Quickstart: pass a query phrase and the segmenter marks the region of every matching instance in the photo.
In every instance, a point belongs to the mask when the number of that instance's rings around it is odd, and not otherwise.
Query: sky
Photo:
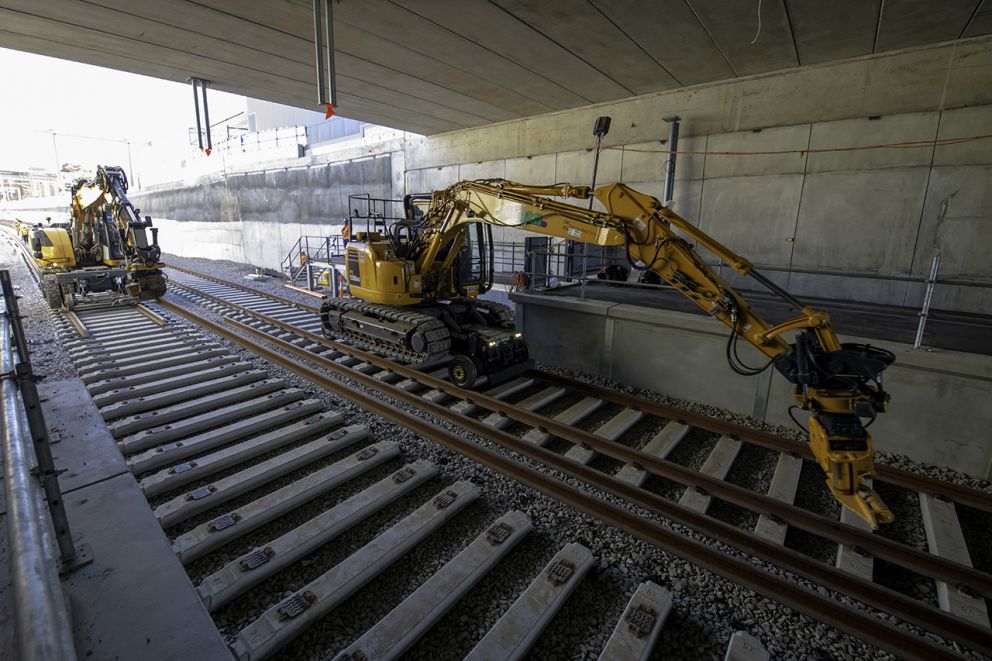
[[[189,85],[28,53],[0,48],[0,71],[5,72],[2,81],[3,101],[0,105],[0,169],[23,170],[33,166],[55,171],[57,154],[59,163],[75,163],[83,166],[84,172],[94,172],[97,164],[119,164],[127,168],[128,147],[124,140],[131,140],[131,156],[134,169],[149,179],[163,180],[166,173],[174,172],[180,160],[198,156],[189,144],[189,129],[196,126],[192,93]],[[215,122],[245,110],[245,97],[211,90],[208,94],[211,123]]]

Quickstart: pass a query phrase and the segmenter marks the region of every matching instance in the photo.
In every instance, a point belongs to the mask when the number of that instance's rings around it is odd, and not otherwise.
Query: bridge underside
[[[840,0],[836,2],[680,0],[634,3],[611,0],[544,2],[537,0],[347,0],[334,3],[338,103],[340,115],[423,134],[433,134],[682,87],[979,35],[992,32],[992,4],[979,0]],[[183,82],[192,76],[210,80],[212,88],[316,110],[316,77],[311,3],[304,0],[239,1],[235,0],[95,0],[87,3],[68,0],[0,0],[0,46]]]

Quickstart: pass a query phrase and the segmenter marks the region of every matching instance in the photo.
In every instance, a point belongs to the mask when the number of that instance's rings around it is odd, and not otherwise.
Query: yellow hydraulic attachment
[[[828,313],[807,307],[756,271],[748,260],[739,256],[651,197],[618,183],[595,188],[565,184],[535,187],[497,179],[460,182],[432,194],[427,212],[409,213],[407,220],[396,223],[383,234],[376,232],[358,233],[345,253],[351,294],[367,302],[362,313],[379,309],[421,310],[444,317],[451,306],[473,299],[491,284],[491,259],[472,251],[472,244],[480,242],[479,226],[501,226],[601,246],[623,246],[631,266],[652,271],[730,329],[726,357],[738,374],[755,375],[772,365],[795,386],[795,407],[809,411],[810,446],[835,497],[874,528],[893,520],[893,514],[863,479],[874,473],[871,437],[862,421],[886,410],[888,395],[882,388],[882,372],[895,359],[892,353],[869,345],[841,343],[830,326]],[[800,312],[797,316],[776,325],[768,324],[700,255],[689,240],[711,252],[741,275],[753,277]],[[344,310],[332,299],[324,305],[325,332],[341,331],[354,307]],[[738,358],[736,343],[741,337],[769,359],[762,367],[749,367]],[[478,349],[464,343],[458,349],[472,354],[460,357],[455,367],[479,367]],[[587,200],[594,196],[606,211],[596,211],[552,198]],[[482,351],[496,351],[492,340],[481,343]]]

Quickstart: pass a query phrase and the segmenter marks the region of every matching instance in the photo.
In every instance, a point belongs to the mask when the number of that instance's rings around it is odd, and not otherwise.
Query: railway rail
[[[475,433],[542,466],[567,474],[668,520],[676,522],[916,626],[988,655],[990,647],[983,597],[992,596],[992,577],[969,566],[967,552],[948,553],[946,539],[961,537],[951,501],[992,512],[992,496],[886,467],[878,479],[922,492],[921,501],[930,519],[931,549],[929,553],[793,506],[787,488],[769,496],[744,489],[722,480],[741,443],[754,443],[783,452],[772,484],[793,481],[799,476],[795,464],[806,454],[799,443],[556,376],[536,374],[485,392],[465,392],[442,379],[320,336],[316,308],[245,286],[185,271],[192,279],[173,278],[174,290],[188,300],[226,315],[223,327],[169,302],[164,305],[282,366],[354,400],[358,391],[320,374],[311,365],[353,381],[429,415]],[[905,657],[922,639],[910,634],[910,648],[894,642],[899,635],[887,630],[883,637],[867,632],[881,621],[868,615],[859,629],[851,628],[860,611],[845,608],[842,615],[826,603],[800,603],[788,594],[797,590],[795,581],[769,588],[767,573],[760,572],[766,583],[735,574],[728,578]],[[941,610],[871,582],[870,565],[874,557],[907,567],[935,581]],[[690,426],[722,435],[699,472],[664,459],[686,435]],[[785,528],[792,526],[826,538],[837,544],[837,568],[818,561],[783,546]],[[755,531],[744,531],[705,515],[714,498],[760,513]],[[646,413],[668,420],[660,432],[640,451],[617,441]],[[592,432],[575,426],[581,411],[600,407],[587,400],[611,401],[622,408]],[[699,549],[682,547],[672,539],[649,538],[654,543],[726,576],[726,559],[709,565]],[[640,487],[651,474],[681,483],[685,489],[677,504]],[[597,510],[597,516],[645,540],[657,532],[642,518],[625,525],[619,515]],[[583,394],[585,399],[552,417],[541,415],[567,388]],[[614,476],[588,466],[597,455],[609,456],[623,464]],[[579,503],[580,496],[521,480],[582,510],[592,505]],[[395,418],[394,407],[366,400],[362,404],[413,429],[416,423]],[[553,438],[570,443],[571,448],[560,454],[543,447]],[[470,447],[449,445],[472,457]],[[504,430],[515,424],[520,427],[514,435]],[[447,444],[454,443],[435,434],[429,436]],[[781,479],[780,471],[793,477]]]
[[[63,315],[65,345],[172,544],[239,659],[266,659],[390,567],[401,555],[440,530],[481,495],[477,486],[444,478],[441,467],[401,454],[397,444],[372,438],[364,425],[346,425],[344,416],[233,354],[217,335],[333,393],[634,536],[902,658],[959,658],[959,646],[992,656],[984,598],[992,597],[992,576],[971,567],[953,504],[992,513],[992,495],[880,465],[878,479],[919,494],[928,526],[929,553],[792,505],[800,470],[809,450],[795,441],[563,377],[536,371],[485,392],[465,391],[439,377],[321,336],[318,307],[189,270],[172,267],[171,296],[155,305]],[[497,512],[478,537],[463,540],[462,550],[335,658],[394,658],[404,653],[529,533],[532,525],[522,511]],[[514,657],[526,651],[579,583],[593,560],[582,545],[565,544],[472,652],[473,658]],[[628,604],[600,658],[636,657],[654,644],[672,605],[667,590],[645,581]],[[310,572],[306,585],[279,582],[307,554],[403,502],[403,515],[325,573]],[[769,493],[758,493],[724,480],[742,446],[748,443],[780,453]],[[934,581],[940,608],[871,582],[874,558],[906,567]],[[799,529],[831,541],[837,548],[836,568],[785,546],[787,530]],[[699,429],[717,439],[698,471],[670,459]],[[758,514],[754,530],[742,530],[708,514],[717,500]],[[753,556],[744,561],[671,528],[671,521]],[[246,602],[257,603],[250,622],[233,630],[224,612]],[[657,476],[681,485],[682,493],[673,501],[644,487]],[[899,626],[835,597],[842,594],[912,626]],[[628,437],[649,427],[650,439],[636,447]],[[451,424],[489,442],[481,444],[451,430]],[[921,635],[924,631],[955,644],[948,647]],[[198,328],[175,323],[169,316],[182,317]],[[561,477],[572,476],[586,486],[572,485]],[[735,635],[730,644],[749,644]]]

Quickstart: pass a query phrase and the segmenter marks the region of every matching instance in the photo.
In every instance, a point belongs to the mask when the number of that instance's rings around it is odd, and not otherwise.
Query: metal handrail
[[[32,448],[32,436],[18,380],[18,362],[12,332],[17,321],[6,306],[0,313],[0,370],[3,413],[0,417],[0,436],[2,440],[8,548],[19,658],[57,661],[77,659],[69,618],[60,583],[55,545],[41,485],[31,472],[35,454]]]

